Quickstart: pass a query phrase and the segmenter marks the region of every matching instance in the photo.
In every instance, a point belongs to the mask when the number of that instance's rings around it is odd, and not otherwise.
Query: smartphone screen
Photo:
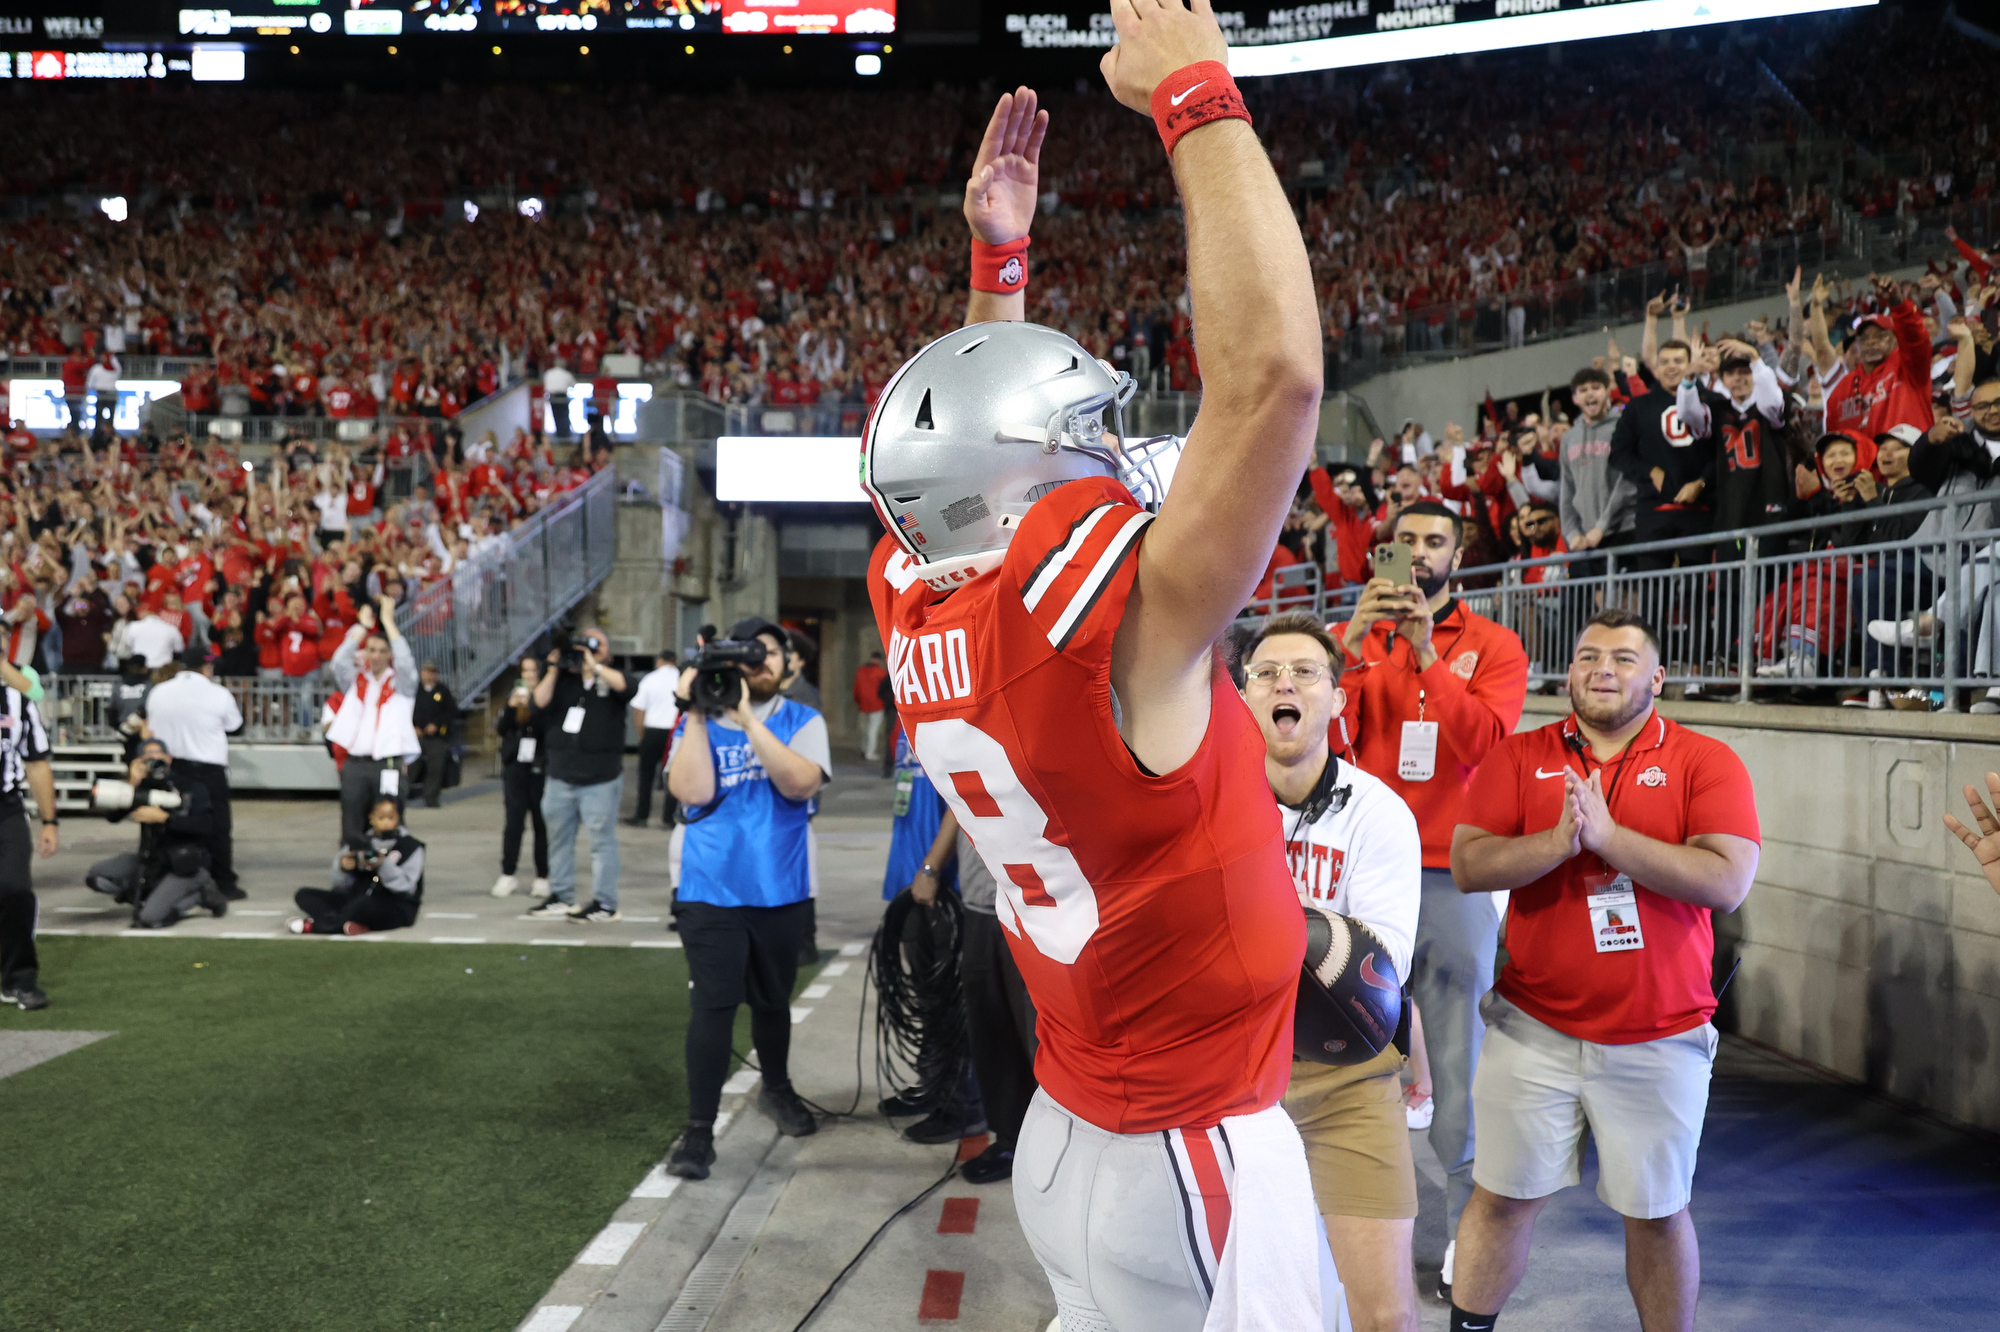
[[[1412,584],[1412,549],[1407,543],[1395,542],[1377,546],[1374,550],[1374,575],[1379,578],[1388,578],[1394,586],[1407,586]]]

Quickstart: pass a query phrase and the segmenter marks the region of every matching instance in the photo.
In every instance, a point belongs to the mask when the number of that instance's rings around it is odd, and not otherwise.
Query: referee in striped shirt
[[[37,849],[46,859],[58,850],[58,824],[49,735],[36,707],[25,698],[33,683],[9,662],[0,657],[0,1000],[28,1011],[48,1007],[49,999],[38,986],[38,961],[34,940],[38,909],[31,882],[30,834],[23,791],[32,794],[41,820]]]

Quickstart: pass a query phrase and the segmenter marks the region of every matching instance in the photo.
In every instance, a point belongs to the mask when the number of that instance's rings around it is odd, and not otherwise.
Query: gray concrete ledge
[[[1682,724],[1881,737],[2000,743],[2000,716],[1976,716],[1964,713],[1878,711],[1856,708],[1705,702],[1662,699],[1657,706],[1663,715]],[[1545,724],[1546,718],[1566,716],[1571,710],[1567,696],[1529,695],[1525,702],[1523,728]]]

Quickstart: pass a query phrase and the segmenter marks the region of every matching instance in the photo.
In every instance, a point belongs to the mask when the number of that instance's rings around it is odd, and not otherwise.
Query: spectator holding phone
[[[500,711],[496,724],[502,768],[504,815],[501,874],[490,892],[498,898],[510,895],[519,888],[516,872],[525,825],[532,819],[535,874],[530,896],[537,900],[549,897],[549,859],[547,827],[540,808],[547,767],[544,718],[534,707],[533,694],[542,674],[542,663],[532,656],[521,659],[518,678]]]
[[[1462,558],[1460,520],[1439,501],[1420,500],[1402,509],[1392,527],[1395,544],[1408,551],[1408,581],[1376,576],[1363,587],[1353,619],[1333,627],[1346,661],[1341,739],[1355,765],[1384,782],[1415,813],[1422,841],[1422,891],[1411,977],[1413,997],[1423,1021],[1433,1081],[1435,1112],[1429,1139],[1447,1174],[1447,1235],[1451,1233],[1472,1189],[1473,1138],[1471,1087],[1484,1030],[1477,1004],[1491,985],[1502,904],[1490,898],[1467,898],[1452,881],[1450,852],[1452,831],[1463,819],[1467,787],[1486,754],[1513,730],[1523,712],[1528,670],[1527,654],[1515,633],[1471,611],[1451,594],[1450,581]],[[1450,1287],[1452,1252],[1448,1247],[1442,1285]],[[1390,552],[1377,549],[1378,568]]]

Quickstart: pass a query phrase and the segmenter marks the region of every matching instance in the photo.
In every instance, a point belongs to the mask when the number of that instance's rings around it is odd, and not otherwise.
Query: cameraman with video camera
[[[94,863],[85,874],[87,886],[133,908],[134,926],[143,929],[165,929],[200,907],[221,918],[228,904],[211,872],[208,844],[214,825],[214,808],[206,788],[199,780],[177,780],[171,751],[161,739],[145,739],[129,766],[126,782],[100,781],[92,787],[92,809],[114,823],[126,820],[141,826],[138,849]]]
[[[754,617],[737,623],[727,639],[706,643],[680,679],[681,728],[668,762],[668,791],[682,803],[685,822],[677,921],[693,987],[686,1050],[689,1113],[687,1130],[669,1158],[669,1173],[688,1179],[705,1179],[714,1160],[713,1128],[731,1056],[735,1009],[747,1002],[763,1085],[757,1105],[790,1137],[814,1133],[816,1123],[789,1080],[790,997],[810,925],[812,877],[810,820],[813,799],[830,778],[831,758],[823,715],[781,693],[790,645],[785,629]]]
[[[620,860],[616,829],[622,800],[626,710],[636,690],[624,674],[610,665],[609,637],[600,626],[586,625],[573,639],[562,636],[548,656],[551,667],[535,685],[532,696],[537,715],[543,722],[548,768],[540,807],[548,830],[551,896],[528,914],[593,923],[617,922]],[[580,909],[576,906],[575,844],[580,823],[591,837],[593,901]]]

